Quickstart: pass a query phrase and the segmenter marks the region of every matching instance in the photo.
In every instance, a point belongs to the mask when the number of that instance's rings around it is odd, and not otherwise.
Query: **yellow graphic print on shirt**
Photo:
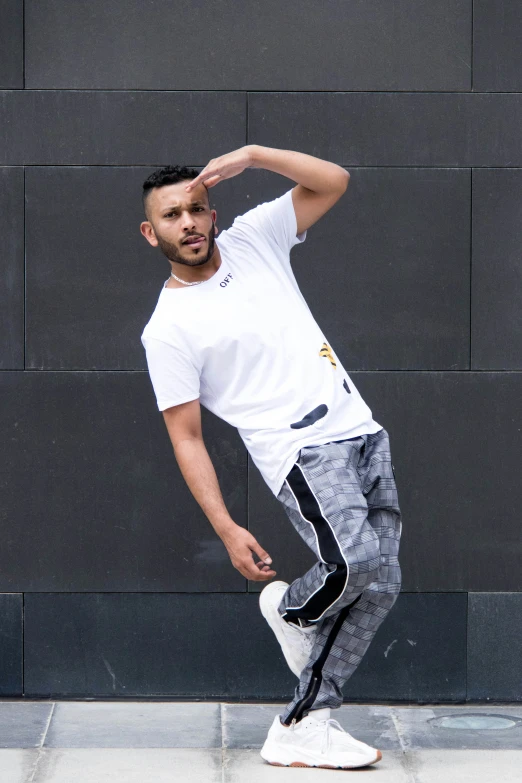
[[[297,429],[308,427],[325,417],[328,412],[328,406],[323,403],[317,406],[298,421],[290,423],[290,428]],[[319,356],[329,359],[332,367],[337,371],[337,366],[331,347],[324,341],[319,352]],[[343,386],[347,393],[352,394],[345,377],[343,381]]]
[[[326,342],[323,342],[323,345],[318,355],[328,358],[335,369],[338,369],[330,347]]]
[[[330,346],[324,341],[322,347],[318,355],[329,359],[334,369],[337,369],[337,365]],[[344,378],[343,383],[343,387],[348,394],[352,394],[346,378]]]

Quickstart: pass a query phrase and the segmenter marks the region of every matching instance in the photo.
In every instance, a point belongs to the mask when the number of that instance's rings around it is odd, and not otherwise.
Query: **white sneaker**
[[[275,634],[279,642],[288,665],[292,672],[299,678],[309,659],[315,642],[317,629],[314,625],[304,628],[300,628],[296,625],[287,623],[282,617],[277,609],[289,584],[282,581],[275,581],[268,584],[260,593],[259,603],[262,614]]]
[[[292,721],[291,725],[287,727],[280,723],[280,715],[276,716],[260,753],[261,757],[270,764],[278,766],[336,768],[349,769],[367,766],[382,759],[382,752],[354,738],[334,719],[315,720],[310,714],[298,722]]]

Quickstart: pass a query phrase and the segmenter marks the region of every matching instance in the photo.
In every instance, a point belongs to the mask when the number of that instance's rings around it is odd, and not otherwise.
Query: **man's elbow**
[[[344,169],[340,168],[339,176],[337,180],[331,183],[332,192],[333,190],[337,195],[337,200],[344,194],[347,189],[350,177],[350,174]]]
[[[349,180],[350,180],[350,176],[349,172],[344,169],[341,169],[340,181],[340,185],[342,192],[345,192],[348,186]]]

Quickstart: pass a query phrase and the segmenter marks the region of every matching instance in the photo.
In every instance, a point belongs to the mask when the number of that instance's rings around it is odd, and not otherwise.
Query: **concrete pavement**
[[[0,783],[142,783],[224,783],[307,782],[335,781],[344,771],[273,767],[262,760],[259,751],[274,716],[280,711],[284,703],[251,703],[84,700],[80,701],[20,700],[0,699]],[[380,763],[348,772],[371,780],[398,783],[522,783],[522,704],[406,705],[346,704],[331,714],[355,737],[378,747],[384,755]]]

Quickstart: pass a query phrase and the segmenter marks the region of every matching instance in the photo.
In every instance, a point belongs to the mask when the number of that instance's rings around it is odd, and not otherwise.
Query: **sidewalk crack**
[[[404,736],[399,717],[396,713],[393,707],[390,707],[390,712],[401,747],[402,754],[401,757],[401,765],[408,778],[408,783],[419,783],[419,779],[417,776],[416,764],[411,752],[411,745],[408,738]]]
[[[28,780],[28,783],[34,783],[36,775],[40,761],[43,756],[43,745],[48,732],[48,731],[56,705],[54,701],[49,715],[42,738],[38,747],[38,753],[35,762],[34,768],[31,776]]]

